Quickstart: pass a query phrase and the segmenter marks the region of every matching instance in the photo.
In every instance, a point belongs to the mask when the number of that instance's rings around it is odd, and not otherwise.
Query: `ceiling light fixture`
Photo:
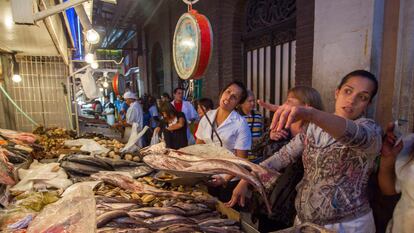
[[[22,78],[19,73],[19,65],[16,60],[14,53],[12,56],[13,72],[12,81],[16,83],[18,83],[22,81]]]
[[[86,41],[87,39],[88,43],[93,44],[97,44],[99,42],[100,38],[99,34],[93,29],[88,29],[90,30],[86,31]]]
[[[95,61],[91,63],[91,67],[92,69],[96,69],[99,68],[99,64]]]
[[[85,61],[90,64],[94,62],[95,60],[95,55],[91,53],[87,53],[84,58]]]
[[[103,87],[106,88],[108,88],[109,84],[106,80],[103,82]]]
[[[12,81],[16,83],[18,83],[22,81],[22,79],[20,75],[18,74],[14,74],[12,78]]]

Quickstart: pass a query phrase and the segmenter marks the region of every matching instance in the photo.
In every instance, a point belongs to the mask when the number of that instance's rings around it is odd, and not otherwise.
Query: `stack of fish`
[[[278,178],[279,174],[270,171],[260,166],[238,157],[229,155],[229,153],[220,153],[220,149],[211,149],[209,144],[206,146],[210,148],[211,154],[203,153],[191,154],[186,152],[163,148],[162,144],[142,149],[141,153],[145,155],[143,161],[154,169],[184,172],[188,172],[212,174],[228,174],[245,180],[249,183],[259,192],[263,199],[269,213],[271,213],[270,205],[264,188],[263,183],[269,184]],[[195,146],[199,148],[203,146]]]
[[[60,160],[60,166],[66,170],[66,171],[72,178],[89,176],[100,171],[120,171],[129,173],[132,177],[136,178],[144,176],[152,172],[153,170],[145,164],[131,161],[122,160],[105,158],[97,155],[93,155],[73,154],[74,155],[69,155]]]
[[[98,186],[95,191],[97,207],[97,222],[98,232],[241,232],[237,222],[222,217],[215,209],[216,200],[199,192],[186,193],[159,189],[120,174],[107,173],[101,172],[91,176],[98,180],[102,180],[106,183]]]

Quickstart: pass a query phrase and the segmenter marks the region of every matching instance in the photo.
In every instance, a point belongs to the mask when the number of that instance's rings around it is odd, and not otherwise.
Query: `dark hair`
[[[374,86],[374,89],[371,96],[370,101],[370,103],[377,93],[378,89],[378,81],[374,74],[371,73],[371,72],[364,70],[356,70],[349,73],[345,76],[342,79],[340,83],[337,88],[338,90],[342,88],[343,85],[351,78],[356,76],[360,76],[368,79],[373,82]]]
[[[170,95],[168,93],[164,92],[161,96],[166,98],[171,99]]]
[[[178,112],[173,105],[169,102],[163,102],[160,104],[159,111],[160,113],[164,112],[165,113],[169,116],[177,116],[178,114]]]
[[[106,95],[103,97],[109,99],[111,98],[107,95]]]
[[[200,105],[204,107],[206,110],[210,110],[214,108],[214,105],[212,100],[208,98],[202,98],[198,100],[197,103],[198,107]]]
[[[295,86],[288,91],[288,94],[292,94],[295,98],[302,102],[303,104],[308,105],[314,108],[322,111],[324,109],[321,97],[319,92],[315,89],[311,87],[307,86]]]
[[[179,90],[185,91],[184,90],[182,87],[178,87],[176,88],[175,88],[173,92],[174,94]]]
[[[220,94],[220,98],[221,96],[224,92],[226,90],[232,85],[233,85],[233,84],[238,86],[238,87],[242,89],[241,99],[240,99],[238,104],[243,104],[246,99],[248,95],[247,89],[243,83],[239,81],[232,81],[223,88]]]

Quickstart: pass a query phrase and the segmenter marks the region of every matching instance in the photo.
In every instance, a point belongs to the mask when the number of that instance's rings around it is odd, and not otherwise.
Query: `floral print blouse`
[[[375,157],[380,153],[382,142],[382,130],[372,119],[360,118],[354,121],[347,119],[345,134],[341,137],[336,139],[314,124],[310,124],[306,131],[296,136],[284,147],[269,158],[260,164],[266,167],[278,171],[294,162],[302,156],[304,168],[304,177],[297,187],[298,193],[295,202],[298,217],[301,222],[310,222],[322,225],[331,224],[354,219],[366,214],[371,210],[368,202],[367,187],[369,176],[374,166]]]

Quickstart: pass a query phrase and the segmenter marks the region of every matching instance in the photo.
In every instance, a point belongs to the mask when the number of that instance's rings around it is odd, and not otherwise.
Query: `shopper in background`
[[[167,102],[163,102],[160,107],[160,112],[163,118],[164,119],[160,122],[160,126],[155,129],[156,133],[162,132],[164,139],[167,148],[178,149],[183,147],[188,146],[187,135],[187,122],[183,113],[176,110],[172,104]]]
[[[239,157],[243,158],[247,158],[247,151],[251,149],[252,140],[250,130],[245,119],[237,113],[236,109],[238,105],[242,104],[247,97],[247,91],[243,83],[237,81],[233,81],[226,86],[221,92],[219,104],[218,108],[207,112],[206,114],[200,121],[196,135],[197,139],[197,144],[212,143],[225,148],[229,150]],[[231,175],[224,175],[222,176],[215,176],[210,182],[212,186],[221,186],[208,191],[212,194],[216,196],[223,201],[227,201],[231,198],[231,193],[237,182]],[[212,124],[211,126],[206,117],[210,119]]]
[[[261,232],[270,232],[287,228],[292,226],[296,215],[294,203],[297,194],[296,187],[303,177],[304,170],[302,160],[298,159],[297,161],[291,164],[284,169],[281,175],[273,186],[273,190],[270,196],[270,200],[272,207],[272,215],[268,215],[264,208],[262,202],[255,198],[251,207],[254,216],[259,219],[258,230]],[[306,131],[308,122],[300,120],[291,125],[290,129],[283,129],[280,131],[273,131],[269,130],[255,143],[251,152],[258,157],[258,162],[266,159],[278,151],[292,139],[300,133]],[[320,94],[314,88],[305,86],[296,86],[288,91],[288,95],[285,104],[293,106],[305,106],[312,107],[319,110],[323,110],[323,106]]]
[[[117,98],[117,100],[115,100],[115,105],[117,112],[118,116],[118,120],[125,120],[126,112],[128,108],[128,106],[125,102],[122,96],[118,95]]]
[[[159,116],[158,109],[157,107],[155,98],[152,96],[148,96],[148,101],[150,117],[150,126],[152,129],[156,128],[159,121]]]
[[[204,115],[204,114],[208,112],[214,108],[214,104],[212,100],[208,98],[202,98],[197,101],[197,112],[200,120]],[[196,139],[196,133],[198,129],[199,122],[197,122],[196,124],[195,122],[194,132],[194,136]]]
[[[101,116],[103,109],[101,102],[99,100],[95,100],[94,102],[93,100],[92,107],[93,111],[95,118],[95,119],[99,119],[100,115]]]
[[[253,142],[257,140],[262,136],[263,126],[263,122],[262,115],[257,111],[256,110],[256,100],[253,92],[249,90],[248,91],[248,96],[244,102],[244,103],[239,106],[238,110],[239,114],[243,116],[246,120],[248,124],[251,131]]]
[[[169,94],[165,92],[161,95],[161,101],[164,102],[171,102],[171,98]]]
[[[112,126],[115,122],[115,108],[114,104],[111,103],[110,100],[109,96],[105,96],[104,99],[104,110],[102,114],[103,115],[104,115],[108,124]]]
[[[258,112],[255,110],[256,106],[256,100],[253,92],[249,90],[248,91],[248,96],[244,102],[244,103],[239,106],[237,110],[239,114],[243,116],[246,120],[249,126],[252,136],[252,141],[253,145],[257,140],[259,140],[262,135],[263,126],[263,122],[262,115]],[[253,162],[255,161],[257,157],[249,151],[248,154],[248,159]]]
[[[198,120],[198,115],[195,109],[192,104],[188,101],[185,101],[183,98],[184,93],[184,89],[180,87],[176,87],[178,88],[175,88],[173,93],[174,95],[174,99],[171,103],[175,108],[178,112],[183,112],[186,118],[187,122],[187,126],[188,126],[193,122],[197,120]],[[195,140],[193,136],[190,131],[190,127],[187,127],[187,136],[188,142],[190,145],[195,143]]]
[[[292,124],[299,120],[309,121],[309,125],[306,131],[298,135],[271,157],[260,164],[265,167],[272,170],[279,171],[301,158],[304,166],[304,176],[297,188],[298,192],[295,203],[297,214],[295,221],[296,225],[306,222],[314,223],[339,232],[368,233],[375,233],[375,226],[372,212],[369,202],[367,192],[368,180],[374,166],[375,157],[379,154],[382,144],[382,130],[374,121],[363,116],[368,107],[378,90],[378,81],[372,73],[362,70],[356,70],[346,75],[341,81],[335,92],[335,110],[333,114],[321,111],[311,107],[284,105],[278,106],[261,104],[266,108],[275,112],[271,129],[279,131],[285,128],[290,128]],[[246,181],[241,180],[238,186],[234,189],[232,198],[227,206],[232,206],[238,203],[244,207],[244,200],[248,185]]]
[[[413,181],[414,175],[414,134],[409,134],[403,137],[402,141],[398,143],[398,139],[393,131],[396,126],[391,122],[387,127],[387,128],[382,147],[380,164],[378,174],[378,183],[382,194],[389,196],[401,193],[401,197],[394,209],[393,216],[388,225],[386,232],[410,233],[414,231],[414,201],[413,197],[414,193],[414,185]]]
[[[120,122],[113,125],[116,127],[120,127],[124,128],[124,133],[123,142],[127,142],[131,133],[131,128],[133,123],[137,123],[138,126],[137,129],[138,132],[142,130],[143,128],[143,111],[141,107],[141,106],[137,100],[138,99],[135,93],[130,92],[128,91],[123,96],[127,105],[128,105],[128,109],[126,113],[126,118],[124,121],[120,121]]]

